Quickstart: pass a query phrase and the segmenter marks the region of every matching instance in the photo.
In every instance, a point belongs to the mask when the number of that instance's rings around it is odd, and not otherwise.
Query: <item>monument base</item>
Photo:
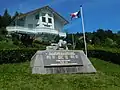
[[[50,74],[65,73],[95,73],[96,71],[96,70],[90,61],[87,57],[82,50],[45,50],[43,51],[37,51],[31,59],[31,61],[30,65],[32,70],[32,74]]]

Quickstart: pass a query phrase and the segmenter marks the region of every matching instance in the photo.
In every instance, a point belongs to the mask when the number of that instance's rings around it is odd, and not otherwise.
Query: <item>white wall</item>
[[[33,28],[36,28],[36,24],[39,24],[39,26],[37,26],[37,28],[42,27],[43,28],[47,28],[54,29],[54,21],[53,17],[52,13],[51,12],[47,10],[45,10],[38,12],[38,13],[26,16],[25,25],[23,26],[28,27],[28,24],[33,24]],[[48,17],[50,16],[47,14],[44,16],[46,18],[46,22],[42,22],[42,13],[47,13],[51,14],[52,16],[52,17]],[[39,20],[36,20],[35,17],[36,14],[39,14]],[[50,18],[52,19],[52,23],[48,23],[48,18]],[[43,24],[48,25],[50,25],[50,27],[43,26],[45,25]]]
[[[28,27],[28,24],[33,24],[33,28],[37,27],[36,26],[36,24],[40,23],[38,21],[40,20],[35,19],[35,15],[37,14],[34,14],[26,16],[25,23],[25,25],[23,26]]]
[[[53,13],[49,12],[51,11],[46,10],[42,10],[40,13],[40,23],[41,21],[40,26],[41,27],[53,29],[55,29],[54,26],[54,17]],[[42,13],[46,13],[44,17],[46,18],[46,22],[42,22],[42,16],[43,18]],[[48,23],[48,18],[50,18],[52,19],[52,23]],[[43,24],[48,25],[50,25],[50,27],[43,26],[45,25]],[[49,15],[47,14],[51,14],[51,17]]]
[[[28,28],[28,24],[32,24],[33,26],[33,28],[38,28],[41,27],[39,28],[43,27],[41,28],[55,29],[59,31],[61,31],[62,30],[64,25],[63,24],[60,20],[60,19],[57,18],[59,17],[54,16],[53,13],[46,9],[44,9],[34,14],[29,14],[31,15],[26,16],[24,24],[24,27]],[[46,13],[44,17],[46,17],[46,22],[42,22],[42,13]],[[52,19],[52,23],[48,23],[48,18],[51,18]],[[35,15],[38,14],[39,14],[39,19],[35,19]],[[46,25],[50,25],[50,27],[44,26],[44,23]],[[51,16],[47,15],[49,14],[53,15]],[[36,26],[36,24],[39,24],[39,26]]]
[[[14,23],[17,27],[18,26],[24,27],[25,22],[25,18],[22,18],[22,20],[13,21],[12,25],[14,26]]]
[[[62,30],[64,26],[62,22],[60,21],[61,20],[56,17],[54,17],[54,20],[55,26],[54,26],[56,30],[61,31]]]

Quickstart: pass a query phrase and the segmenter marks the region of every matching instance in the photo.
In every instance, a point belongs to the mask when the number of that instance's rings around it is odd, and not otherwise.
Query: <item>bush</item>
[[[18,48],[18,46],[14,45],[12,41],[10,40],[6,41],[8,40],[4,40],[0,41],[0,49],[6,49],[13,48],[11,49],[15,48]]]
[[[120,50],[118,49],[114,49],[108,48],[104,49],[106,48],[95,48],[93,49],[88,49],[88,57],[93,57],[101,59],[107,61],[117,64],[119,64],[120,66]]]
[[[46,45],[38,44],[34,43],[31,45],[35,48],[39,48],[43,50],[46,49]]]
[[[9,32],[5,29],[7,28],[2,27],[1,29],[0,27],[0,33],[1,35],[5,35]]]
[[[34,40],[33,43],[40,44],[42,44],[42,41],[38,40]]]
[[[15,45],[19,45],[19,41],[18,40],[14,40],[13,43]]]
[[[36,48],[28,48],[24,49],[8,49],[0,50],[0,64],[13,63],[18,63],[27,61],[31,60],[31,57],[35,54],[38,49]]]
[[[104,45],[108,46],[112,46],[114,41],[110,38],[106,38],[105,41]]]
[[[13,63],[18,63],[23,62],[30,61],[32,57],[36,52],[38,50],[44,50],[44,48],[40,47],[42,48],[30,48],[14,49],[6,49],[0,50],[0,64]],[[101,59],[107,61],[115,63],[120,65],[120,59],[119,61],[120,57],[120,49],[105,48],[103,47],[99,48],[101,47],[92,47],[88,49],[88,57],[93,57]]]

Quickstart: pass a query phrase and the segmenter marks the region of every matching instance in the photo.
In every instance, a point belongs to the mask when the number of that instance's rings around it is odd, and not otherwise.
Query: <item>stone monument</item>
[[[68,50],[67,45],[67,43],[65,41],[61,40],[59,40],[58,44],[53,44],[50,46],[46,47],[46,50],[42,51],[40,51],[38,50],[31,59],[30,68],[31,66],[32,74],[48,74],[65,73],[95,73],[96,71],[96,70],[90,61],[87,57],[82,50]]]
[[[62,40],[61,38],[57,44],[55,43],[51,43],[51,46],[47,46],[46,49],[47,50],[58,50],[62,49],[65,50],[63,49],[68,50],[67,43],[67,42]]]

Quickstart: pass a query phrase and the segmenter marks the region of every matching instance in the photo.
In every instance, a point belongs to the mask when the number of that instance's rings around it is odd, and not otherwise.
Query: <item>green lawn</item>
[[[63,74],[45,75],[33,75],[30,73],[29,62],[18,64],[10,64],[0,65],[0,90],[120,90],[120,66],[97,59],[93,58],[90,58],[90,59],[97,70],[98,72],[95,74]]]

